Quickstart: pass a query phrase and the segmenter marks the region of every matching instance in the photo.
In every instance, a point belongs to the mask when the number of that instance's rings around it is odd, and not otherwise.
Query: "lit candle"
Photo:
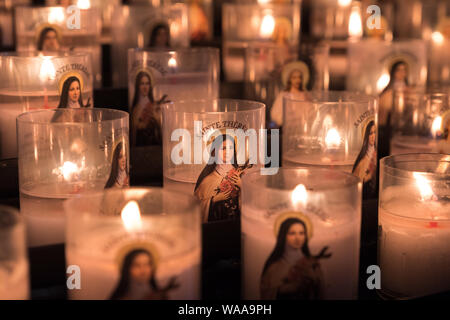
[[[243,178],[242,203],[242,219],[243,293],[245,299],[356,299],[358,279],[361,212],[361,181],[350,174],[324,169],[311,168],[305,169],[287,169],[281,168],[276,176],[261,176],[257,171]]]
[[[73,106],[92,106],[93,82],[90,55],[85,53],[58,54],[51,56],[46,56],[39,53],[5,53],[0,56],[0,72],[2,79],[0,86],[0,158],[17,158],[16,129],[16,117],[27,111],[46,108],[65,108]],[[79,96],[72,99],[69,93],[70,87],[79,87]]]
[[[165,299],[200,299],[200,272],[201,252],[200,215],[198,205],[193,197],[156,188],[146,189],[111,190],[103,194],[86,195],[66,202],[65,207],[68,216],[67,223],[67,236],[66,255],[67,265],[78,265],[81,271],[81,290],[70,290],[69,295],[70,299],[112,299],[116,300]]]
[[[414,154],[412,155],[400,155],[383,158],[381,162],[379,216],[378,263],[381,270],[381,294],[387,298],[398,299],[413,298],[448,291],[450,287],[450,279],[449,275],[450,265],[450,205],[448,201],[450,194],[448,186],[450,180],[449,169],[449,161],[444,155],[432,154]]]
[[[80,193],[117,187],[125,187],[129,185],[128,162],[128,113],[107,109],[86,109],[68,109],[33,111],[18,116],[19,168],[20,202],[21,212],[24,216],[27,224],[27,240],[29,246],[39,246],[64,242],[65,230],[64,226],[65,220],[63,202],[67,199],[76,197]]]

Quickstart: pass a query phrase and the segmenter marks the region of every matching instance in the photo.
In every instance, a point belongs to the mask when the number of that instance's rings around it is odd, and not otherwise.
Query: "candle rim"
[[[236,113],[241,114],[258,112],[263,110],[267,107],[264,103],[256,101],[243,99],[230,99],[215,98],[211,99],[182,100],[169,103],[162,104],[162,108],[163,112],[167,112],[183,114],[207,114],[216,115]],[[207,107],[210,107],[214,103],[218,103],[219,107],[223,105],[234,104],[233,108],[246,108],[243,110],[215,111],[203,111],[181,110],[182,105],[190,105],[198,108],[198,104],[202,104]]]

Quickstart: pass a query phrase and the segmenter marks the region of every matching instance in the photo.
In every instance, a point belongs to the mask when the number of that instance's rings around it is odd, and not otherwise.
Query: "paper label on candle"
[[[374,195],[376,191],[377,171],[377,128],[373,110],[366,112],[358,118],[354,125],[357,128],[361,128],[361,133],[363,140],[361,150],[357,157],[352,169],[352,173],[360,178],[363,183],[363,193],[364,197],[369,197]]]
[[[126,300],[130,299],[137,300],[156,300],[169,299],[170,292],[180,286],[177,276],[172,276],[166,281],[162,282],[157,280],[158,276],[158,268],[160,260],[160,255],[156,247],[152,242],[142,241],[129,241],[129,235],[118,239],[122,246],[114,249],[116,253],[116,263],[119,276],[117,283],[110,295],[108,299],[117,300]],[[171,241],[163,237],[157,241]],[[123,244],[125,238],[127,244]],[[155,235],[150,235],[151,239]],[[145,237],[145,234],[140,235]]]
[[[120,188],[129,187],[130,183],[129,180],[129,150],[127,142],[129,138],[125,137],[116,141],[112,154],[111,161],[111,168],[110,172],[109,177],[105,185],[104,189],[115,188]]]
[[[239,141],[236,137],[230,135],[232,131],[226,128],[235,129],[236,126],[242,128],[247,128],[247,126],[236,121],[221,121],[206,126],[202,129],[203,135],[203,139],[209,152],[209,158],[208,163],[201,172],[197,180],[194,190],[194,194],[201,203],[202,217],[203,222],[208,222],[231,219],[239,219],[240,215],[241,176],[249,169],[253,167],[249,162],[247,155],[245,157],[245,162],[241,164],[238,163],[239,159],[237,155],[239,148]],[[246,138],[245,143],[250,143]],[[248,150],[245,145],[244,150]]]
[[[323,247],[319,253],[311,252],[308,244],[313,236],[313,226],[311,220],[304,214],[300,212],[285,212],[278,217],[275,222],[274,227],[276,243],[270,255],[268,256],[263,268],[260,283],[260,298],[266,300],[298,299],[307,300],[324,299],[325,280],[321,268],[321,260],[332,258],[332,253],[328,251],[328,246]]]
[[[130,105],[131,107],[130,112],[131,116],[132,142],[134,146],[156,145],[160,145],[162,142],[161,117],[162,119],[161,104],[168,102],[167,94],[163,94],[162,97],[156,98],[154,96],[154,89],[156,76],[154,74],[155,70],[163,75],[165,74],[164,69],[157,67],[160,65],[156,63],[150,63],[151,67],[155,65],[156,69],[144,68],[138,68],[131,73],[134,77],[133,84],[134,82],[133,98]]]
[[[62,32],[60,26],[46,22],[40,24],[36,29],[36,47],[38,51],[57,51],[61,49]],[[64,21],[64,14],[62,11],[62,18]]]

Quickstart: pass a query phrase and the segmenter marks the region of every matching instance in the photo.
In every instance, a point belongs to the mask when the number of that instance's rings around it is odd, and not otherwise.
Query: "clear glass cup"
[[[384,299],[410,299],[450,290],[450,279],[449,275],[450,265],[450,205],[448,200],[450,196],[450,155],[417,153],[390,156],[382,159],[380,163],[380,187],[378,219],[379,223],[378,252],[378,264],[381,270],[381,290],[378,291]]]
[[[86,194],[66,202],[67,221],[66,264],[81,271],[81,289],[69,291],[69,299],[109,299],[116,300],[131,299],[136,300],[154,299],[163,300],[168,299],[191,300],[200,298],[201,234],[200,214],[198,205],[193,197],[159,188],[110,189],[104,193]]]
[[[21,213],[25,218],[27,225],[27,238],[29,246],[39,246],[64,242],[64,213],[62,205],[66,199],[76,197],[77,194],[112,188],[121,188],[129,186],[129,142],[128,135],[129,117],[127,112],[109,109],[88,109],[57,109],[27,112],[20,115],[17,120],[19,149],[18,155],[20,198]]]
[[[243,294],[245,299],[277,300],[282,299],[356,299],[358,286],[361,218],[361,181],[351,174],[328,169],[314,168],[281,168],[277,174],[264,176],[254,172],[243,177],[241,226],[242,230]]]

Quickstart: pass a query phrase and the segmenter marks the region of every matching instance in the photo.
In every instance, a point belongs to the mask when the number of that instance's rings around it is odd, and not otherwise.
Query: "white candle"
[[[243,202],[241,224],[242,228],[243,290],[244,299],[356,299],[358,281],[361,210],[361,181],[349,174],[337,171],[313,168],[303,169],[291,169],[281,168],[277,175],[268,177],[261,176],[256,172],[244,177],[242,194]]]
[[[79,266],[81,271],[81,289],[69,291],[70,299],[200,299],[200,266],[201,256],[200,233],[200,218],[198,208],[191,196],[166,192],[161,189],[128,189],[124,197],[134,194],[135,204],[130,206],[130,201],[110,203],[123,196],[115,192],[105,196],[100,194],[92,197],[88,196],[67,202],[65,209],[69,212],[66,256],[67,264]],[[112,214],[117,207],[122,208],[122,217]],[[156,286],[149,286],[150,277],[154,277]],[[138,259],[142,259],[140,269],[136,269]],[[105,199],[109,199],[109,204],[105,205]],[[101,210],[106,215],[98,215]],[[143,211],[141,217],[139,211]]]
[[[433,294],[450,290],[450,278],[449,274],[450,266],[450,204],[445,201],[438,201],[432,197],[425,200],[418,199],[416,186],[407,187],[387,187],[383,193],[384,200],[380,203],[379,212],[379,224],[380,228],[379,241],[379,264],[381,271],[381,291],[389,297],[400,298],[411,298]]]

